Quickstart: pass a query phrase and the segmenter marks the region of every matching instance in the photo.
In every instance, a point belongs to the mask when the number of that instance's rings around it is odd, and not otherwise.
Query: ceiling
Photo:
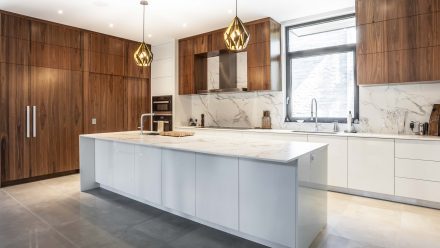
[[[77,27],[134,40],[142,40],[142,8],[138,0],[0,0],[0,9],[51,21]],[[198,34],[227,26],[235,14],[235,0],[149,0],[149,5],[146,11],[146,42],[153,44],[159,44],[171,40]],[[238,0],[238,15],[244,22],[266,17],[271,17],[279,22],[295,19],[346,8],[354,7],[354,0],[265,0]]]

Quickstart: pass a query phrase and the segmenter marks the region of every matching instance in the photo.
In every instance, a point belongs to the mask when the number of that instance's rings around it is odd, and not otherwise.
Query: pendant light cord
[[[144,39],[145,27],[145,5],[143,5],[143,43],[145,43]]]
[[[236,18],[238,15],[238,6],[237,1],[239,0],[236,0]]]

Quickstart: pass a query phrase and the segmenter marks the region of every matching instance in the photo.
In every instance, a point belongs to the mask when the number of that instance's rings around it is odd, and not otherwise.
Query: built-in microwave
[[[153,96],[152,99],[152,109],[155,114],[167,114],[168,111],[170,115],[172,112],[172,96]]]

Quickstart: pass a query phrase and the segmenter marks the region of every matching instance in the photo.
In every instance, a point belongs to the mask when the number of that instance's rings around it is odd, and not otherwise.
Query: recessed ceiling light
[[[229,13],[227,14],[232,14],[233,10],[231,9],[230,8],[227,12]]]
[[[109,25],[110,28],[113,28],[114,26],[113,22],[112,24],[111,22]]]
[[[59,14],[63,14],[63,9],[62,11],[61,9],[56,12]]]
[[[152,34],[148,34],[148,37],[151,38],[152,36]]]
[[[183,23],[182,26],[182,27],[186,28],[184,27],[187,27],[187,23]]]

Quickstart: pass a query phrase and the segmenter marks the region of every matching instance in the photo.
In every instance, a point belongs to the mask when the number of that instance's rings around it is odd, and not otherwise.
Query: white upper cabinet
[[[160,205],[162,202],[161,189],[162,185],[161,170],[161,160],[162,158],[161,153],[161,149],[152,147],[144,146],[136,146],[135,151],[135,165],[134,174],[135,188],[136,196],[144,200]]]
[[[356,138],[348,137],[348,188],[384,194],[394,195],[394,139],[361,138]]]
[[[106,186],[113,187],[113,155],[112,157],[113,151],[113,141],[107,141],[95,139],[95,172],[96,182]]]
[[[347,149],[348,142],[347,137],[324,136],[318,135],[308,135],[308,141],[313,143],[323,143],[328,144],[328,156],[327,181],[328,185],[338,187],[347,188],[347,178],[348,174],[347,167],[348,169],[347,156]]]
[[[195,215],[195,161],[195,153],[170,150],[164,150],[162,152],[162,200],[164,206],[193,216]]]
[[[135,145],[129,144],[124,143],[114,142],[114,150],[113,157],[114,165],[113,176],[113,187],[125,193],[135,195],[134,178],[134,155]]]
[[[210,155],[196,154],[196,216],[207,221],[233,229],[238,231],[238,158],[216,156]]]

